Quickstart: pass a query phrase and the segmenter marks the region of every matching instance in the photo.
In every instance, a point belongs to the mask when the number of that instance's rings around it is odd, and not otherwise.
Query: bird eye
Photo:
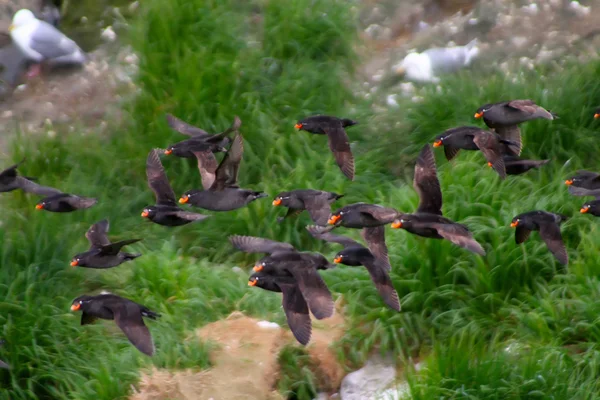
[[[340,216],[344,214],[345,213],[341,211],[339,214]]]
[[[83,302],[81,299],[79,302],[80,305],[84,303]]]

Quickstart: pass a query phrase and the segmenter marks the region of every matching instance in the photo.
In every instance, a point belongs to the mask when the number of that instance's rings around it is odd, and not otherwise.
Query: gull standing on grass
[[[27,58],[35,63],[28,73],[28,77],[33,77],[38,75],[41,70],[40,64],[45,61],[51,66],[66,65],[79,65],[85,62],[86,56],[82,49],[74,42],[50,24],[44,21],[38,20],[30,10],[24,9],[20,9],[13,17],[12,24],[9,29],[12,39],[17,46]]]

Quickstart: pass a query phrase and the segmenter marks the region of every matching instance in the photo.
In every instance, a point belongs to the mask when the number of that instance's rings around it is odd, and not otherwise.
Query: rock
[[[103,30],[101,34],[101,38],[107,41],[112,42],[116,40],[117,35],[114,31],[112,27],[113,26],[109,26]]]
[[[374,400],[378,399],[381,393],[392,384],[395,379],[396,373],[395,367],[390,360],[385,360],[376,354],[369,359],[364,367],[347,375],[342,382],[340,392],[342,400]]]
[[[39,13],[41,10],[42,1],[38,0],[0,0],[0,31],[7,31],[13,16],[19,9],[26,8],[35,13]]]

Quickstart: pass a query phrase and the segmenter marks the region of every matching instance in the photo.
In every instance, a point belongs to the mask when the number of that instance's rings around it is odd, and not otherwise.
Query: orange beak
[[[441,140],[437,140],[433,143],[433,147],[439,147],[443,145],[442,141]]]
[[[490,162],[489,162],[486,164],[490,167],[491,167],[494,165]]]
[[[185,195],[183,196],[179,199],[179,203],[184,204],[188,202],[189,200],[189,196]]]
[[[595,113],[594,115],[594,119],[596,119],[600,118],[600,113]]]
[[[277,206],[281,205],[282,201],[280,198],[275,198],[277,199],[273,200],[272,204],[273,206]]]
[[[172,149],[168,149],[163,152],[165,153],[163,154],[168,155],[172,154]]]
[[[580,209],[580,213],[586,213],[588,212],[590,207],[589,206],[585,206]]]
[[[78,304],[72,304],[71,308],[70,306],[71,311],[78,311],[80,309],[81,305],[77,303]]]
[[[78,266],[78,261],[76,260],[72,260],[70,264],[71,267],[74,267]]]
[[[569,186],[573,184],[573,180],[569,180],[571,179],[567,180],[566,179],[565,184]]]
[[[304,125],[300,123],[298,123],[293,126],[297,129],[301,129],[303,126]]]
[[[263,270],[264,267],[261,265],[255,265],[253,268],[253,269],[255,272],[259,272]]]
[[[251,281],[249,281],[248,284],[248,286],[255,286],[257,283],[257,281],[255,280]]]
[[[519,222],[517,221],[511,222],[511,225],[509,225],[513,228],[516,228],[519,224]]]
[[[482,117],[483,116],[483,112],[476,112],[474,115],[475,118],[478,119]]]
[[[391,224],[391,228],[396,229],[402,228],[402,222],[399,221],[395,221]]]
[[[147,218],[149,215],[150,214],[146,211],[143,211],[141,214],[142,217]]]
[[[328,224],[331,225],[333,225],[337,223],[341,218],[341,216],[339,215],[332,215],[328,220]]]
[[[338,264],[342,262],[342,258],[343,257],[339,256],[334,259],[334,263]]]
[[[43,210],[44,208],[43,204],[39,203],[41,204],[38,204],[34,207],[38,210]]]

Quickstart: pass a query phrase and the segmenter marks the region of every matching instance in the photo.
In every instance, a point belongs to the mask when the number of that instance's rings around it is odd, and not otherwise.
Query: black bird
[[[333,153],[337,164],[345,176],[351,180],[354,180],[355,167],[354,160],[351,150],[348,136],[344,128],[358,124],[357,122],[349,119],[342,119],[335,117],[322,115],[318,115],[305,118],[296,123],[295,128],[299,130],[303,130],[315,134],[322,134],[327,135],[330,149]]]
[[[600,200],[594,200],[596,201],[591,201],[586,203],[581,207],[580,212],[583,213],[588,213],[597,217],[600,217]]]
[[[308,189],[298,189],[292,191],[282,192],[277,195],[272,203],[275,206],[281,206],[289,208],[286,215],[278,219],[279,223],[288,217],[297,215],[306,209],[310,215],[313,222],[319,225],[327,225],[327,221],[331,212],[330,205],[335,201],[345,196],[330,192]]]
[[[272,275],[293,277],[298,284],[301,292],[314,316],[318,319],[330,317],[334,311],[334,306],[331,294],[325,283],[317,271],[319,269],[327,269],[332,267],[325,257],[316,253],[299,252],[290,244],[257,237],[234,235],[228,238],[236,249],[249,253],[264,253],[268,255],[257,262],[254,268],[254,272],[262,272]]]
[[[569,188],[569,193],[575,196],[593,196],[600,200],[600,174],[594,172],[583,170],[579,170],[576,174],[565,181],[565,183]]]
[[[513,100],[484,105],[478,109],[474,116],[478,119],[483,117],[484,122],[504,139],[514,142],[509,145],[514,155],[520,155],[522,148],[521,133],[518,124],[531,120],[541,118],[551,120],[557,118],[554,114],[537,105],[531,100]]]
[[[306,228],[313,237],[329,242],[341,244],[345,250],[338,252],[334,259],[334,263],[339,263],[351,266],[364,266],[368,271],[377,289],[385,303],[391,308],[397,311],[401,311],[401,306],[399,300],[398,295],[394,288],[390,277],[387,271],[391,268],[389,264],[389,260],[386,252],[381,254],[382,247],[385,248],[384,226],[365,228],[361,231],[363,238],[369,247],[366,247],[346,236],[332,234],[327,232],[323,233],[317,226],[308,226]]]
[[[166,116],[169,127],[182,134],[192,137],[193,140],[200,141],[218,146],[222,148],[228,145],[231,141],[228,135],[233,132],[238,130],[241,126],[242,122],[238,116],[235,116],[231,126],[223,132],[216,134],[210,134],[202,129],[189,124],[168,113]]]
[[[0,368],[5,369],[10,369],[10,365],[5,362],[1,360],[0,361]],[[5,341],[4,340],[0,340],[0,346],[4,345]]]
[[[24,160],[6,169],[0,173],[0,192],[8,192],[18,189],[44,197],[41,201],[37,203],[36,209],[54,212],[70,212],[79,209],[84,209],[89,208],[96,204],[97,200],[93,198],[87,198],[65,193],[57,189],[51,187],[43,186],[33,182],[34,178],[19,176],[16,169],[25,161]]]
[[[480,150],[487,160],[502,179],[506,179],[506,174],[504,160],[502,156],[504,151],[503,145],[513,143],[501,138],[495,133],[471,126],[462,126],[447,130],[442,134],[437,137],[433,144],[434,147],[444,146],[445,155],[448,161],[454,158],[460,149],[469,150]]]
[[[568,219],[566,216],[542,211],[532,211],[515,216],[511,223],[511,227],[516,228],[515,235],[516,244],[521,244],[529,237],[532,231],[539,231],[540,235],[553,255],[557,258],[559,262],[565,265],[568,264],[568,255],[562,237],[560,229],[560,224]]]
[[[310,341],[312,326],[308,306],[296,281],[293,277],[282,275],[281,276],[268,274],[263,272],[256,272],[250,276],[248,286],[256,286],[268,291],[279,292],[283,293],[282,304],[288,324],[294,336],[300,344],[305,345]]]
[[[146,207],[141,214],[142,217],[147,218],[155,223],[166,226],[181,226],[196,221],[202,220],[211,216],[186,211],[178,207],[172,187],[170,185],[159,157],[159,149],[154,149],[148,154],[146,165],[146,171],[148,184],[155,194],[156,200],[156,205]]]
[[[600,118],[600,107],[596,109],[594,113],[594,119],[596,119]]]
[[[234,139],[230,148],[216,170],[214,181],[210,187],[206,190],[190,190],[184,193],[178,201],[183,204],[189,204],[201,208],[214,211],[231,211],[242,207],[259,198],[267,197],[266,193],[239,188],[237,183],[239,167],[243,154],[243,142],[241,134],[237,134]],[[202,166],[199,166],[201,174],[202,174]]]
[[[155,320],[161,315],[152,311],[146,307],[130,300],[113,294],[101,294],[96,296],[83,295],[75,299],[71,306],[71,311],[82,311],[81,325],[91,324],[97,319],[114,320],[117,325],[125,334],[131,343],[139,350],[150,357],[154,354],[155,350],[151,335],[142,318],[145,317]]]
[[[339,226],[348,228],[361,229],[367,227],[374,227],[384,225],[393,222],[400,214],[397,210],[390,208],[372,204],[362,203],[356,203],[342,207],[331,214],[328,220],[329,230]]]
[[[109,224],[107,220],[103,220],[92,225],[88,230],[85,235],[90,244],[90,249],[83,253],[77,254],[72,260],[70,264],[73,268],[77,266],[91,268],[111,268],[141,256],[141,254],[136,254],[121,252],[121,248],[127,245],[138,242],[143,239],[132,239],[111,243],[107,236],[109,228]]]
[[[434,155],[429,145],[425,145],[416,161],[413,184],[415,190],[419,193],[420,201],[416,213],[412,214],[402,214],[390,225],[395,229],[402,228],[411,233],[424,237],[438,239],[446,239],[459,246],[481,255],[486,255],[485,250],[473,237],[467,227],[444,217],[441,210],[442,206],[442,195],[437,173]]]

